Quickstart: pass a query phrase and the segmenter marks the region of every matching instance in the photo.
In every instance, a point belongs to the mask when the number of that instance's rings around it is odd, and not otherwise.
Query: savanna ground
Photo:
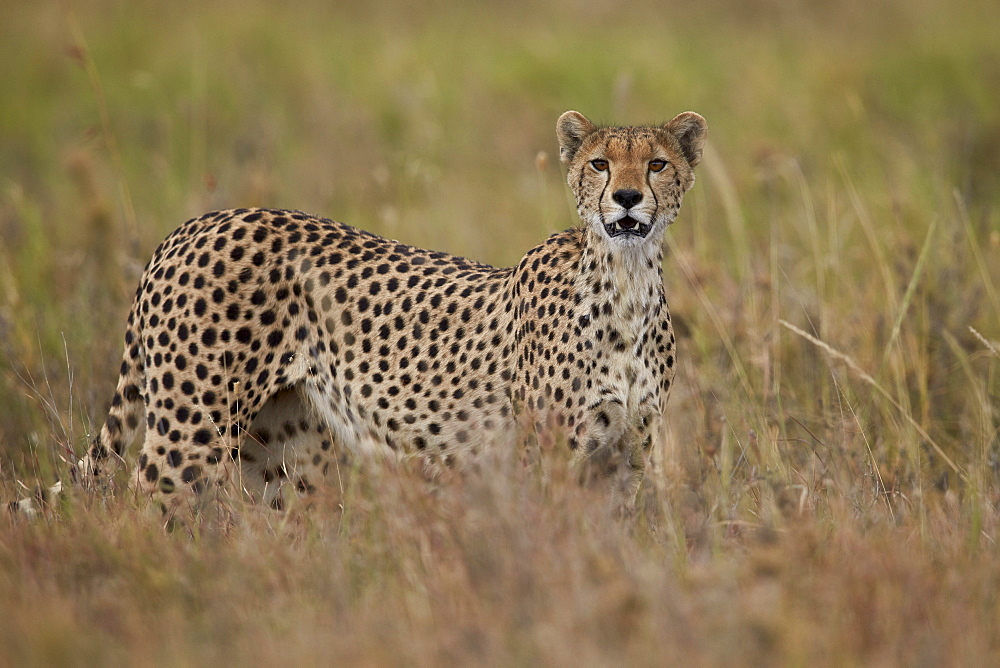
[[[0,496],[6,502],[61,476],[103,419],[119,364],[122,326],[139,272],[159,239],[184,219],[214,208],[259,205],[305,209],[416,244],[507,266],[551,232],[576,224],[555,154],[554,120],[570,107],[607,122],[659,122],[690,108],[708,118],[712,138],[697,183],[671,232],[664,276],[679,329],[680,371],[664,433],[635,518],[614,519],[602,493],[572,484],[557,456],[540,477],[501,452],[486,470],[431,484],[412,471],[344,471],[337,490],[280,514],[229,498],[172,533],[121,486],[104,496],[73,491],[33,521],[0,516],[0,664],[353,663],[625,664],[995,664],[1000,662],[1000,51],[1000,10],[993,1],[672,3],[514,2],[483,5],[442,0],[428,3],[4,3],[0,47]]]

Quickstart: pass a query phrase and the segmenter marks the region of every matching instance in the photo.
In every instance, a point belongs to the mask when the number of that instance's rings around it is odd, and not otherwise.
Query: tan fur
[[[417,455],[431,461],[449,461],[487,447],[513,447],[517,426],[526,422],[537,437],[569,445],[583,470],[621,476],[616,498],[629,505],[642,477],[644,454],[654,440],[674,374],[675,341],[661,279],[663,235],[691,185],[706,131],[704,120],[689,111],[661,127],[598,128],[577,112],[566,112],[557,123],[560,151],[583,225],[555,235],[527,253],[516,267],[503,269],[408,246],[338,223],[291,211],[244,209],[213,213],[184,223],[157,248],[141,279],[127,325],[125,350],[118,386],[107,421],[81,465],[86,477],[94,476],[141,431],[145,433],[135,476],[138,488],[172,505],[217,485],[234,484],[254,498],[278,507],[283,485],[307,493],[328,480],[338,466],[337,453]],[[622,196],[642,198],[628,210],[615,200]]]

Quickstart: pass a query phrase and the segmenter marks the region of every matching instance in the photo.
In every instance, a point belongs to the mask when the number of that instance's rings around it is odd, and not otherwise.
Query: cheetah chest
[[[656,358],[659,350],[657,343],[663,319],[667,316],[658,257],[654,258],[617,258],[609,255],[591,262],[577,280],[578,303],[576,309],[578,331],[593,380],[594,401],[610,401],[621,404],[630,418],[637,419],[656,408],[663,367]]]

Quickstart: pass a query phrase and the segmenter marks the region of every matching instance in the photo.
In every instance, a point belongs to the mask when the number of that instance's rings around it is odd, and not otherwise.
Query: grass
[[[431,485],[413,471],[344,471],[344,487],[280,515],[227,497],[183,529],[165,533],[146,504],[120,491],[102,497],[73,491],[34,522],[0,517],[0,664],[281,662],[285,663],[696,664],[992,664],[1000,660],[1000,487],[1000,62],[995,45],[1000,15],[990,2],[830,3],[638,3],[627,8],[565,0],[480,6],[442,1],[369,5],[304,2],[278,10],[263,3],[28,3],[6,8],[0,43],[5,94],[0,101],[0,494],[6,502],[58,477],[103,419],[118,365],[122,325],[138,275],[156,243],[182,220],[217,207],[263,205],[305,209],[413,243],[506,266],[550,232],[576,224],[555,154],[554,121],[568,107],[609,123],[659,122],[689,108],[709,120],[711,139],[697,183],[670,234],[665,277],[679,332],[679,377],[637,518],[613,519],[601,493],[569,483],[557,457],[540,481],[499,454],[489,471]]]

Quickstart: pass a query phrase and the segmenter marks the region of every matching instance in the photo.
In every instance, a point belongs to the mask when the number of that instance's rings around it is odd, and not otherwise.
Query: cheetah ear
[[[596,128],[588,119],[578,112],[574,111],[567,111],[559,117],[556,127],[556,132],[560,148],[560,159],[565,164],[569,164],[587,136],[594,132]]]
[[[664,128],[676,137],[680,145],[681,150],[685,158],[693,168],[702,160],[702,151],[708,130],[706,121],[701,115],[690,111],[679,114],[666,124]]]

